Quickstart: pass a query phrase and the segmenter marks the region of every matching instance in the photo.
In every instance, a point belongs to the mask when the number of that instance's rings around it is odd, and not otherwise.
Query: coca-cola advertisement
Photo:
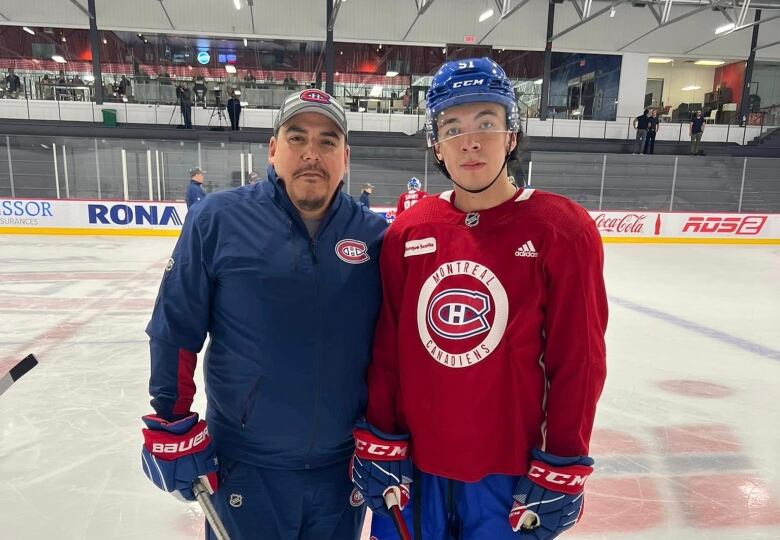
[[[606,212],[596,214],[592,217],[601,233],[617,234],[642,235],[650,234],[650,219],[648,213],[622,212]],[[658,217],[660,220],[660,213]]]

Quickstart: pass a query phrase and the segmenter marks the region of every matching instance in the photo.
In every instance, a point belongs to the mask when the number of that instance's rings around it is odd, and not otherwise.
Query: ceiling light
[[[494,11],[492,8],[487,10],[480,15],[478,19],[478,22],[483,22],[490,18],[494,15]]]
[[[724,62],[726,61],[708,60],[700,60],[695,62],[695,65],[706,66],[720,66],[726,63]]]
[[[66,60],[60,55],[54,55],[50,58],[54,61],[58,63],[66,63]]]
[[[236,10],[240,10],[241,8],[241,0],[233,0],[233,3]]]
[[[225,67],[226,72],[230,74],[235,74],[237,71],[235,66],[234,65],[226,64]]]
[[[649,57],[648,62],[652,64],[665,64],[673,62],[673,59],[667,58],[650,58]]]
[[[732,22],[725,25],[719,27],[715,30],[715,34],[720,34],[728,32],[732,30],[736,27],[735,23]]]
[[[383,49],[382,48],[382,44],[379,44],[378,47],[379,50]]]
[[[682,88],[683,91],[689,91],[698,90],[702,88],[700,86],[692,85],[691,85]]]
[[[248,41],[245,37],[243,40],[243,43],[245,47],[248,45]]]
[[[105,38],[103,38],[103,44],[107,44],[107,39]]]
[[[370,98],[371,97],[380,97],[382,94],[383,87],[380,85],[374,85],[371,89],[369,93]]]
[[[542,85],[543,83],[543,79],[538,79],[532,82],[536,85]]]
[[[614,18],[616,11],[615,6],[611,7],[609,15],[610,18]]]
[[[63,42],[66,42],[66,37],[63,35],[61,38],[62,43]]]
[[[386,72],[386,77],[394,77],[398,76],[399,72],[390,70]]]
[[[35,35],[35,32],[31,29],[28,27],[24,26],[23,29],[26,32],[32,35]]]

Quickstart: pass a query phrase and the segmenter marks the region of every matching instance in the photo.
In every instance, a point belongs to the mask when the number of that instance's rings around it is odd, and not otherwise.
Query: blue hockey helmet
[[[410,190],[420,190],[422,186],[421,187],[421,183],[418,178],[414,177],[412,177],[409,181],[407,186],[409,191]]]
[[[500,104],[505,108],[507,115],[507,130],[511,132],[520,132],[520,118],[512,84],[502,67],[487,57],[449,61],[442,65],[434,76],[427,95],[426,118],[426,136],[429,147],[440,141],[437,131],[437,118],[448,108],[469,103],[488,102]]]

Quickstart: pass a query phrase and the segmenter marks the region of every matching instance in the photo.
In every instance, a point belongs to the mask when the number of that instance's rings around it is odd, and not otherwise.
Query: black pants
[[[240,110],[236,111],[235,109],[229,108],[228,113],[232,131],[239,131],[239,124]]]
[[[654,147],[656,136],[656,131],[648,130],[644,145],[644,154],[654,154]]]
[[[184,128],[188,129],[192,129],[191,118],[191,113],[192,105],[181,105],[181,111],[183,118],[184,124]]]

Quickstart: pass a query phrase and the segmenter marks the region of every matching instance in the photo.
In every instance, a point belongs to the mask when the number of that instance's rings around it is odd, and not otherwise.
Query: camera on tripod
[[[222,101],[222,92],[221,87],[217,85],[213,87],[212,91],[214,96],[214,107],[217,108],[224,109],[225,105]]]

